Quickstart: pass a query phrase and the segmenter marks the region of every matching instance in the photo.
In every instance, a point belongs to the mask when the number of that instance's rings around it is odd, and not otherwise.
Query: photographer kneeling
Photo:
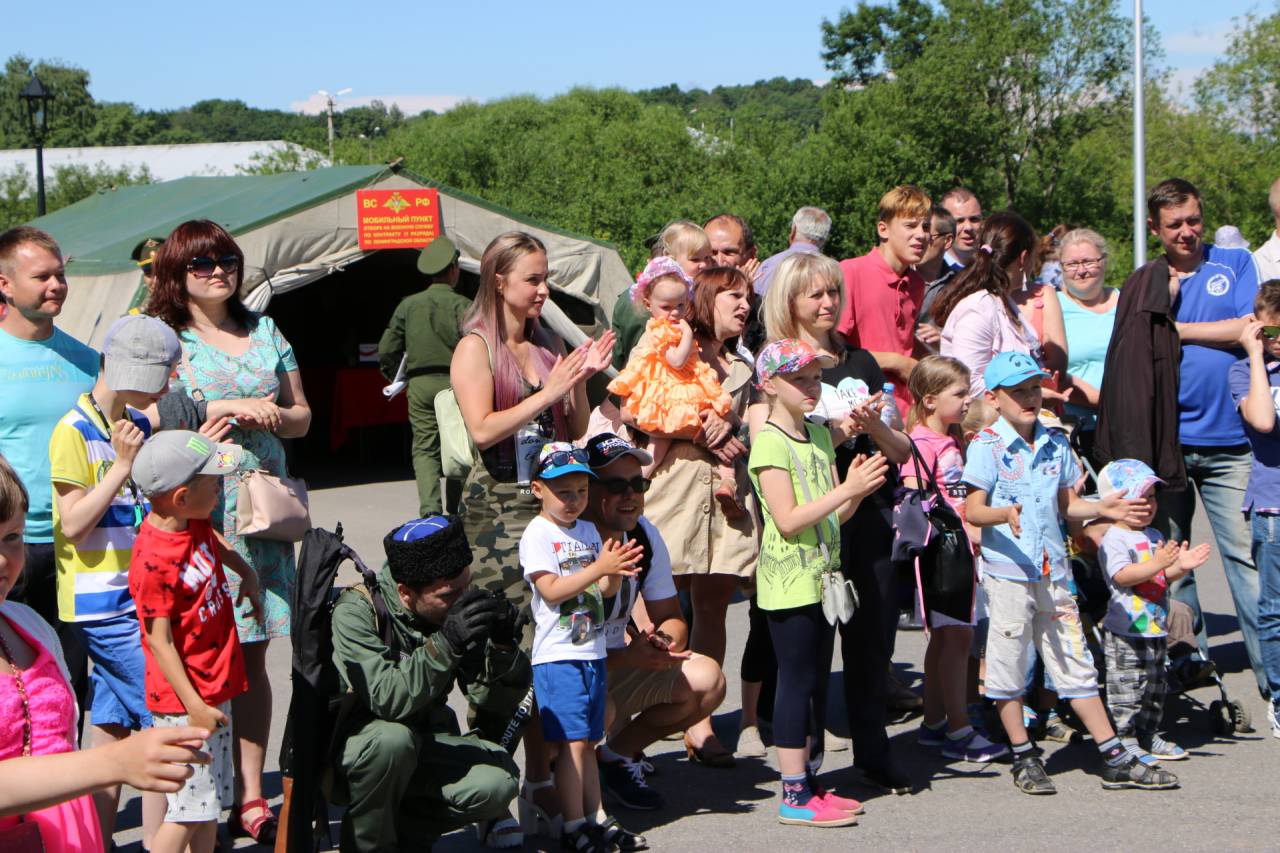
[[[342,592],[332,613],[334,660],[345,688],[355,695],[355,707],[345,729],[350,732],[338,754],[337,783],[345,785],[349,807],[342,823],[342,851],[429,850],[437,837],[468,823],[482,822],[491,843],[517,847],[522,839],[507,809],[517,793],[519,771],[506,750],[498,744],[533,682],[529,659],[517,646],[522,622],[515,606],[502,596],[470,588],[472,552],[458,519],[434,516],[405,523],[383,539],[388,563],[377,572],[378,592],[388,611],[390,642],[384,641],[373,599],[361,585]],[[457,718],[445,702],[456,681],[474,709],[479,732],[460,736]]]
[[[642,751],[664,736],[681,731],[710,715],[725,697],[725,679],[714,659],[687,651],[689,629],[680,612],[668,551],[659,531],[642,515],[649,482],[642,477],[641,466],[651,461],[650,454],[615,435],[605,432],[588,441],[589,464],[596,476],[589,485],[588,509],[580,517],[595,524],[602,541],[637,539],[645,548],[636,579],[625,578],[616,596],[604,602],[609,699],[615,710],[615,721],[606,743],[599,748],[599,764],[606,795],[627,808],[650,810],[662,807],[663,797],[646,784]],[[638,628],[632,620],[638,596],[643,596],[644,617]]]

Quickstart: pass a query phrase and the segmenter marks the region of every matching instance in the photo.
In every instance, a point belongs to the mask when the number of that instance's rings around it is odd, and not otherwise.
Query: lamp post
[[[26,108],[30,132],[35,143],[36,155],[37,201],[37,216],[45,216],[46,206],[43,164],[43,144],[47,132],[48,118],[48,104],[52,99],[53,95],[41,82],[33,71],[31,78],[19,94]]]
[[[330,165],[333,165],[335,156],[334,145],[335,138],[334,125],[334,115],[337,98],[349,93],[353,90],[349,86],[332,94],[323,89],[317,92],[326,99],[327,111],[327,122],[328,150]]]
[[[1134,269],[1141,267],[1147,261],[1147,233],[1145,211],[1145,140],[1144,107],[1143,32],[1142,0],[1134,0],[1134,34],[1135,44],[1134,67],[1133,140],[1134,172],[1133,205],[1134,249]]]

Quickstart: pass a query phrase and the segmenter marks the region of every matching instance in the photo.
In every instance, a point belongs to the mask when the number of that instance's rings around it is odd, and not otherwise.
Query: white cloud
[[[337,100],[337,111],[352,107],[367,106],[377,99],[388,106],[397,105],[403,113],[411,116],[429,110],[439,113],[445,112],[466,101],[473,99],[458,95],[429,95],[416,94],[406,95],[343,96]],[[290,102],[290,106],[293,111],[308,114],[319,114],[324,112],[327,106],[325,97],[317,93],[304,100]]]
[[[1214,27],[1194,27],[1189,30],[1170,34],[1162,39],[1163,45],[1170,59],[1182,54],[1210,55],[1215,57],[1222,54],[1230,43],[1235,29],[1233,22],[1227,22]]]

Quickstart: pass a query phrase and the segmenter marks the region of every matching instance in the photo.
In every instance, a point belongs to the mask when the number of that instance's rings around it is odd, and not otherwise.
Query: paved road
[[[659,742],[651,751],[659,774],[650,781],[667,796],[668,807],[655,813],[616,812],[628,827],[644,833],[655,850],[782,850],[789,846],[812,850],[842,850],[852,844],[899,850],[989,850],[994,839],[1028,849],[1276,849],[1280,782],[1280,742],[1266,735],[1264,705],[1249,673],[1217,553],[1197,575],[1211,630],[1215,657],[1224,665],[1229,693],[1247,702],[1259,731],[1225,740],[1212,735],[1203,705],[1218,695],[1211,689],[1196,690],[1193,703],[1175,698],[1165,719],[1172,738],[1190,750],[1192,759],[1170,765],[1182,781],[1182,789],[1168,792],[1102,791],[1098,779],[1099,758],[1090,743],[1048,748],[1047,766],[1060,792],[1056,797],[1031,799],[1011,785],[1008,766],[948,765],[913,742],[918,720],[892,729],[895,753],[920,786],[916,795],[899,797],[876,796],[859,786],[847,752],[828,755],[823,781],[867,801],[867,812],[855,828],[824,830],[780,826],[776,821],[777,776],[772,761],[742,760],[736,770],[715,770],[689,764],[678,741]],[[417,503],[412,480],[315,490],[313,516],[324,527],[342,520],[350,544],[369,562],[381,559],[381,538],[396,520],[409,517]],[[738,665],[746,631],[746,604],[733,604],[729,616],[728,697],[715,722],[727,744],[735,737],[738,712]],[[279,787],[275,760],[288,702],[289,649],[287,641],[274,643],[268,661],[280,690],[275,707],[268,784],[274,803],[278,803]],[[897,661],[903,676],[919,687],[924,647],[921,632],[904,632],[899,635]],[[137,796],[131,801],[117,840],[127,851],[137,851]],[[436,849],[450,851],[479,850],[473,834],[458,832],[443,839]],[[557,850],[556,844],[539,838],[525,849]],[[1203,518],[1197,519],[1198,542],[1209,538]]]

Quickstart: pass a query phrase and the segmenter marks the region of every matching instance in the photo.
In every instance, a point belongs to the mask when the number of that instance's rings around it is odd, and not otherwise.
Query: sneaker
[[[841,737],[827,730],[824,734],[824,740],[823,753],[833,753],[847,751],[851,748],[851,740],[846,738]]]
[[[974,763],[987,763],[1008,754],[1009,748],[1005,745],[993,743],[975,731],[971,731],[966,737],[956,740],[949,737],[945,738],[946,742],[942,749],[942,755],[948,760],[961,760]]]
[[[611,762],[598,760],[599,769],[604,792],[614,803],[630,809],[639,810],[654,810],[662,808],[665,801],[661,794],[648,786],[641,762],[624,759]]]
[[[1038,751],[1033,749],[1030,753],[1015,757],[1012,769],[1012,776],[1015,786],[1024,793],[1032,795],[1047,795],[1056,794],[1056,788],[1048,776]]]
[[[658,775],[658,769],[649,759],[642,750],[635,755],[633,760],[639,764],[646,776],[653,776]]]
[[[947,732],[946,719],[944,718],[936,727],[932,727],[922,721],[918,730],[917,739],[918,743],[922,746],[931,747],[941,747],[945,745],[947,741],[946,732]]]
[[[638,851],[648,849],[647,841],[644,836],[632,832],[622,827],[614,817],[609,817],[596,827],[599,836],[612,850],[623,851]]]
[[[740,731],[737,746],[735,751],[738,756],[746,758],[765,758],[768,753],[757,726],[752,725],[744,728]]]
[[[1157,766],[1149,766],[1129,754],[1126,761],[1119,765],[1104,764],[1101,783],[1103,788],[1109,790],[1128,788],[1159,790],[1176,788],[1179,784],[1175,775]]]
[[[821,798],[815,795],[806,804],[799,806],[789,805],[784,800],[779,807],[778,821],[783,824],[822,827],[838,827],[855,825],[858,819],[854,814],[834,808]]]
[[[811,782],[811,789],[816,797],[821,798],[827,806],[856,815],[864,814],[865,809],[860,801],[852,798],[842,797],[826,789],[815,782]]]
[[[1275,703],[1268,703],[1268,722],[1270,726],[1273,737],[1280,739],[1280,714],[1277,713],[1277,709]]]
[[[891,767],[877,768],[858,767],[865,781],[871,786],[891,794],[900,795],[912,793],[913,787],[910,778]]]
[[[1185,760],[1191,756],[1181,747],[1163,738],[1158,733],[1147,736],[1140,737],[1139,742],[1144,749],[1157,759],[1170,761]]]
[[[1046,718],[1037,739],[1063,743],[1071,743],[1080,739],[1078,732],[1064,721],[1060,715],[1051,712]]]

